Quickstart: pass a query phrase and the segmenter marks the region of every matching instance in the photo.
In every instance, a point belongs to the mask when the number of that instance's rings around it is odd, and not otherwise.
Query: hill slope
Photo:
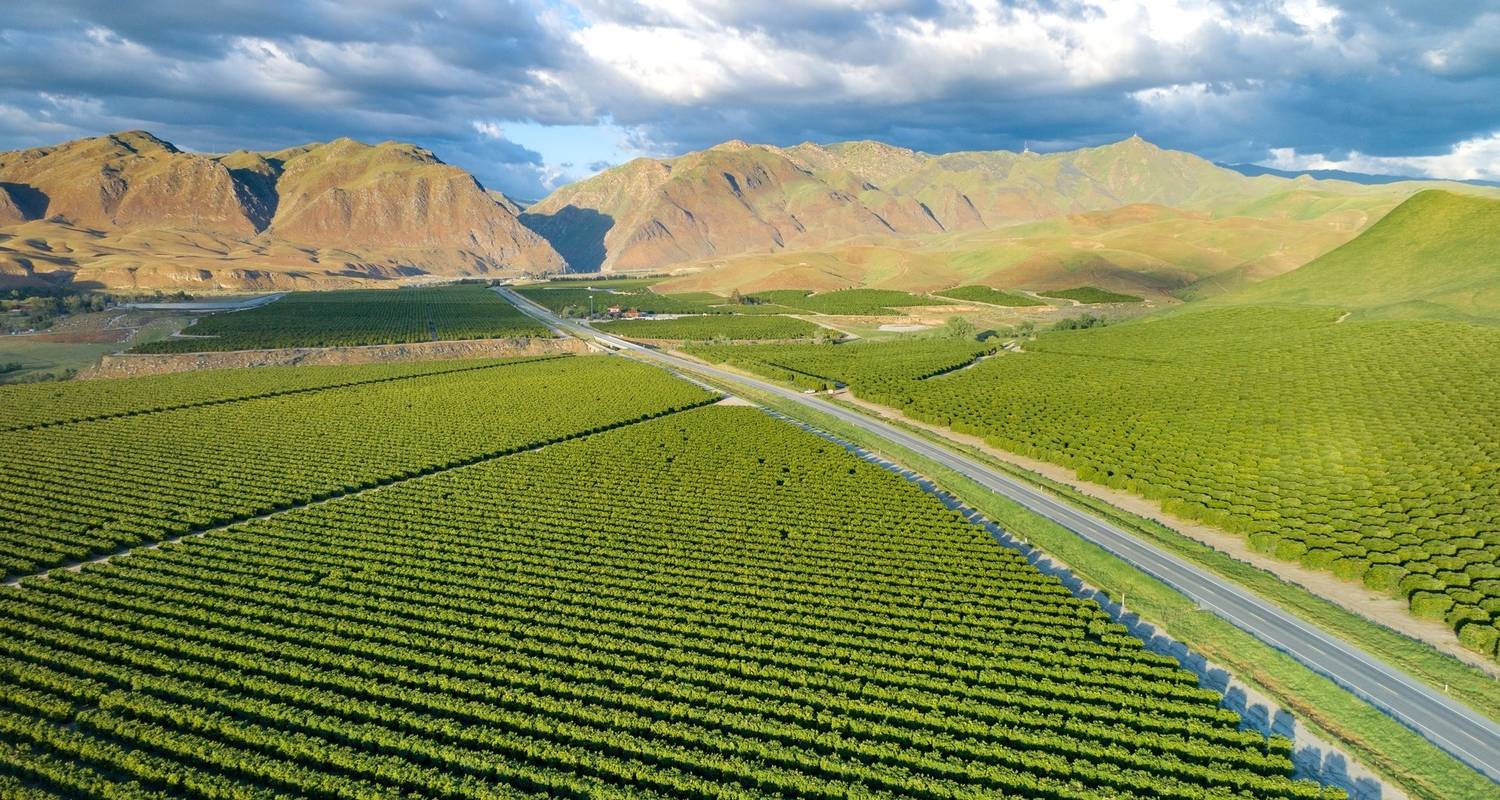
[[[131,131],[28,150],[0,153],[0,284],[70,281],[110,287],[225,289],[304,287],[344,284],[364,279],[428,273],[444,275],[559,270],[564,263],[550,245],[517,221],[513,204],[489,193],[464,170],[445,164],[423,148],[392,142],[369,146],[347,138],[268,153],[242,151],[221,155],[186,153],[147,132]]]
[[[1052,289],[1091,284],[1131,293],[1192,298],[1211,296],[1286,272],[1347,241],[1411,194],[1434,183],[1410,182],[1370,187],[1346,181],[1244,175],[1185,152],[1170,151],[1133,137],[1110,145],[1049,154],[984,151],[932,155],[871,141],[780,148],[734,141],[673,159],[639,159],[560,189],[528,209],[521,220],[550,240],[576,271],[626,271],[688,265],[709,270],[672,284],[683,289],[835,288],[858,285],[921,290],[979,282],[1006,288]],[[1493,189],[1462,187],[1477,193],[1495,193]]]
[[[677,291],[754,291],[779,288],[837,289],[856,285],[924,292],[977,283],[1007,289],[1044,290],[1092,286],[1159,299],[1208,297],[1287,272],[1345,242],[1400,202],[1406,191],[1344,195],[1328,189],[1297,187],[1253,201],[1249,209],[1230,208],[1223,212],[1193,211],[1146,203],[1065,215],[1028,223],[877,243],[840,244],[814,250],[738,256],[712,260],[711,267],[674,279],[662,287]]]
[[[1186,153],[1164,150],[1136,137],[1115,144],[1061,153],[963,152],[935,156],[869,141],[781,148],[735,141],[667,160],[639,159],[560,189],[530,208],[521,218],[564,253],[575,270],[631,270],[740,254],[812,249],[846,241],[886,239],[990,228],[1137,203],[1199,208],[1261,196],[1286,181],[1249,178]]]
[[[1218,299],[1225,304],[1286,304],[1341,307],[1368,318],[1429,318],[1500,322],[1500,200],[1429,189],[1412,196],[1361,235],[1296,270]]]

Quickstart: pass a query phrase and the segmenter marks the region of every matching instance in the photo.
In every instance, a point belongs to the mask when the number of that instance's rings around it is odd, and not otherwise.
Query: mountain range
[[[238,151],[220,155],[188,153],[144,131],[130,131],[40,148],[0,153],[0,280],[11,284],[66,279],[80,284],[117,288],[256,289],[327,286],[426,273],[450,275],[562,270],[564,263],[549,244],[517,221],[515,205],[420,147],[390,142],[371,146],[347,138],[272,152]]]
[[[973,282],[1005,288],[1052,289],[1089,285],[1167,298],[1215,295],[1289,271],[1348,241],[1416,191],[1435,185],[1494,195],[1494,188],[1412,181],[1372,185],[1308,177],[1252,176],[1135,137],[1105,146],[1048,154],[985,151],[934,155],[872,141],[778,147],[735,141],[669,159],[640,158],[559,189],[524,209],[421,147],[391,142],[370,146],[346,138],[273,152],[190,153],[139,130],[0,155],[0,283],[66,280],[107,287],[247,289],[330,286],[418,276],[666,270],[682,273],[668,285],[681,290],[829,289],[863,285],[924,291]]]
[[[547,238],[575,270],[612,272],[677,267],[691,272],[664,285],[668,290],[745,291],[788,287],[826,289],[862,286],[923,291],[976,282],[1004,288],[1052,289],[1091,285],[1149,296],[1187,298],[1217,294],[1291,270],[1348,241],[1411,194],[1434,185],[1495,195],[1495,189],[1421,180],[1373,185],[1308,177],[1252,176],[1133,137],[1105,146],[1047,154],[988,151],[933,155],[872,141],[774,147],[734,141],[671,159],[638,159],[559,189],[522,213],[521,220]]]

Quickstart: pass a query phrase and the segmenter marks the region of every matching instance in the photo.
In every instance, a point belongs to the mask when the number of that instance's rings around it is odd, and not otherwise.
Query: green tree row
[[[1292,779],[1289,743],[1238,729],[1239,719],[1171,659],[1151,653],[1106,616],[922,490],[832,444],[747,408],[706,408],[432,475],[335,502],[297,510],[0,593],[0,732],[0,773],[33,790],[80,798],[121,794],[214,797],[765,797],[1322,798],[1336,796]]]

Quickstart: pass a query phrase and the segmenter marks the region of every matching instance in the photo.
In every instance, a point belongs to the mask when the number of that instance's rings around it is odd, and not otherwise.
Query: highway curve
[[[681,371],[764,392],[829,415],[947,467],[1053,521],[1178,590],[1194,602],[1328,678],[1393,717],[1494,782],[1500,783],[1500,725],[1353,645],[1308,624],[1245,589],[1232,584],[1144,541],[1096,516],[1063,503],[1042,490],[1023,483],[970,458],[883,421],[771,383],[637,345],[570,320],[565,320],[503,286],[496,290],[523,311],[551,326],[601,343],[617,351]]]

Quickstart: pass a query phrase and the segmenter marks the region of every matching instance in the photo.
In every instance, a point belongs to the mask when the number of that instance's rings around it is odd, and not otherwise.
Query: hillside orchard
[[[948,301],[901,291],[863,288],[855,288],[813,293],[802,290],[777,290],[754,293],[753,298],[757,301],[793,308],[801,311],[832,315],[876,315],[891,314],[895,309],[918,306],[946,305]]]
[[[1005,291],[982,285],[967,285],[939,291],[934,294],[947,298],[979,302],[994,305],[1012,307],[1031,307],[1048,305],[1044,301],[1016,292]]]

